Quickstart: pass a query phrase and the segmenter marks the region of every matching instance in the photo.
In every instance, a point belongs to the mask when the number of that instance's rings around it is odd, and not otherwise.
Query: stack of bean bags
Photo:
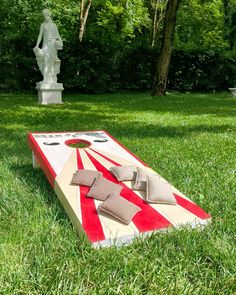
[[[129,224],[134,216],[141,210],[140,208],[120,195],[123,188],[120,184],[115,183],[103,177],[102,172],[84,169],[79,169],[73,174],[72,184],[87,186],[91,187],[87,194],[87,198],[94,198],[103,202],[98,206],[98,210],[112,216],[125,224]],[[145,198],[147,202],[154,203],[176,205],[176,200],[172,192],[171,185],[161,179],[161,177],[157,174],[152,173],[141,168],[133,166],[115,166],[110,168],[110,172],[114,175],[119,182],[128,181],[133,181],[132,190],[146,191]]]

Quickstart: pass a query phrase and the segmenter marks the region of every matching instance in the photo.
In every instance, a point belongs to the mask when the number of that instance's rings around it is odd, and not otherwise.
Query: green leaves
[[[150,27],[150,20],[148,10],[144,5],[143,0],[123,0],[118,3],[115,1],[111,1],[107,0],[104,6],[98,13],[97,24],[105,29],[108,33],[112,34],[111,33],[119,35],[120,40],[128,39],[132,39],[136,37],[137,33],[141,33],[144,28]]]
[[[229,42],[225,39],[224,22],[224,18],[223,5],[222,1],[218,0],[211,1],[201,0],[183,0],[178,13],[177,26],[176,30],[175,43],[175,48],[182,49],[187,51],[192,50],[203,50],[210,51],[219,52],[223,50],[227,50],[229,46]]]

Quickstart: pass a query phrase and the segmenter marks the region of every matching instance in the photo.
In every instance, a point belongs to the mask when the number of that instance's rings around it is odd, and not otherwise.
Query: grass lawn
[[[35,94],[0,94],[0,272],[0,294],[136,294],[236,294],[236,196],[235,192],[236,156],[236,99],[226,93],[206,94],[170,94],[163,98],[152,98],[147,94],[68,95],[64,95],[64,106],[39,106]],[[145,239],[138,239],[132,244],[126,247],[95,250],[84,240],[78,237],[52,189],[41,170],[32,170],[31,153],[27,145],[27,133],[35,131],[72,131],[105,129],[180,190],[211,214],[213,218],[212,223],[202,231],[184,229],[174,230],[167,234],[156,233]]]

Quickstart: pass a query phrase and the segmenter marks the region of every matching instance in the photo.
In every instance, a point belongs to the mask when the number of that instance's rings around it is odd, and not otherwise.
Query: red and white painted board
[[[35,163],[40,165],[70,218],[78,233],[83,233],[94,246],[107,246],[115,244],[129,243],[132,239],[142,234],[148,234],[154,231],[185,225],[189,225],[193,227],[207,224],[211,218],[209,214],[172,186],[173,193],[177,201],[177,205],[154,204],[146,203],[144,193],[132,190],[132,183],[127,181],[120,183],[123,187],[121,195],[133,203],[139,206],[142,210],[138,212],[129,225],[125,225],[115,219],[101,213],[96,209],[101,202],[85,196],[90,188],[83,186],[78,186],[70,184],[74,173],[78,169],[88,169],[101,171],[106,178],[116,183],[118,183],[115,177],[110,173],[109,168],[115,165],[133,165],[150,171],[154,171],[105,131],[81,131],[77,132],[39,133],[30,133],[28,136],[28,141],[33,153]],[[89,146],[85,148],[73,148],[68,145],[80,141],[87,142]]]

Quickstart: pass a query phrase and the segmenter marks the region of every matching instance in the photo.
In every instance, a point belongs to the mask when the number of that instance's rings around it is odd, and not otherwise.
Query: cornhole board
[[[109,168],[113,166],[128,165],[134,165],[153,172],[153,170],[109,134],[105,131],[81,131],[77,132],[39,133],[30,133],[28,136],[28,142],[33,154],[33,162],[34,166],[40,165],[78,233],[83,233],[92,244],[96,247],[122,244],[130,242],[134,238],[143,234],[149,234],[155,231],[186,225],[193,227],[197,225],[204,225],[208,223],[211,216],[174,187],[172,186],[173,193],[177,201],[177,205],[153,204],[146,202],[144,193],[132,190],[132,182],[128,181],[120,183],[123,187],[121,194],[126,199],[139,206],[142,210],[136,214],[129,225],[125,225],[115,219],[103,214],[97,210],[100,201],[85,196],[90,188],[83,186],[78,186],[71,184],[73,173],[78,169],[88,169],[101,171],[106,178],[116,183],[118,183],[115,177],[109,172]],[[70,146],[79,142],[83,142],[89,145],[84,148],[76,148]]]

